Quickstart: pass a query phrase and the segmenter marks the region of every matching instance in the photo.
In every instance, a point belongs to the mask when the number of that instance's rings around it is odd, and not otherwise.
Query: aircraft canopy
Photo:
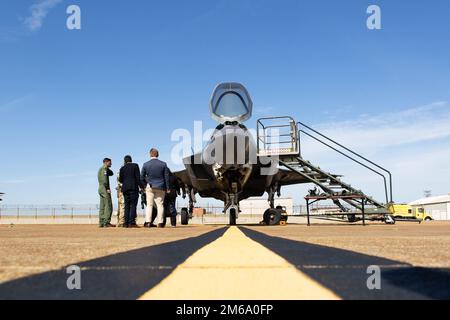
[[[233,121],[242,122],[247,120],[251,117],[252,111],[252,101],[247,91],[243,85],[238,83],[222,83],[216,87],[212,96],[210,104],[210,111],[213,118],[219,122],[223,123],[227,121]]]

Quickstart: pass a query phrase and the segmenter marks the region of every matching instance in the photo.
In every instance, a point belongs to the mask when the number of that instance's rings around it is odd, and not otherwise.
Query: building
[[[423,198],[410,203],[408,204],[413,207],[423,207],[427,213],[431,215],[434,220],[450,220],[450,194],[447,195],[432,197]]]
[[[248,214],[257,215],[261,215],[269,208],[269,204],[267,199],[257,198],[249,198],[251,199],[242,200],[239,205],[242,215]],[[293,198],[275,198],[275,206],[281,206],[286,207],[287,215],[292,215],[293,211]]]

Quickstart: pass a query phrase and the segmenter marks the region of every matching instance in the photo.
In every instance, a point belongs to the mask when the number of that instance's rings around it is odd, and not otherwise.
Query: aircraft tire
[[[236,224],[236,213],[235,209],[231,209],[230,212],[229,221],[231,226],[235,226]]]
[[[280,210],[268,208],[264,213],[264,217],[263,218],[266,225],[279,225],[280,222],[282,218],[282,215]]]
[[[188,225],[189,221],[189,214],[187,208],[182,208],[180,213],[181,219],[181,225]]]
[[[277,206],[276,209],[277,210],[281,212],[282,216],[281,217],[281,221],[279,222],[283,222],[287,223],[288,219],[288,217],[285,210],[284,210],[282,206]]]

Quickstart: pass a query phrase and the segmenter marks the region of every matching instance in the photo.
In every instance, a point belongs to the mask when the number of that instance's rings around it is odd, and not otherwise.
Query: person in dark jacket
[[[140,170],[138,165],[132,162],[132,157],[128,155],[124,157],[125,165],[120,169],[119,180],[122,185],[122,192],[124,196],[125,200],[125,221],[124,228],[137,227],[136,222],[137,211],[137,207],[139,196],[139,190],[141,186],[140,174]]]
[[[169,172],[166,163],[158,159],[159,155],[158,150],[153,148],[150,151],[151,160],[144,164],[141,173],[141,183],[146,189],[146,193],[147,203],[144,227],[150,227],[154,226],[152,223],[152,215],[154,204],[157,206],[157,219],[158,227],[164,228],[164,199],[166,195],[170,193],[169,186]]]
[[[171,223],[172,227],[176,227],[176,219],[177,215],[176,206],[176,199],[177,197],[180,193],[180,186],[177,177],[169,170],[169,185],[170,193],[166,195],[164,201],[165,221],[169,216]]]

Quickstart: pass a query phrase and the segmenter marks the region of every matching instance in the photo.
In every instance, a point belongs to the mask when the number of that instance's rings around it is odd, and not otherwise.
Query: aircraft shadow
[[[189,238],[163,244],[138,249],[77,263],[81,270],[81,290],[67,290],[66,281],[70,275],[64,270],[51,271],[6,282],[0,285],[0,299],[5,300],[21,299],[26,300],[71,300],[90,299],[101,300],[120,299],[127,300],[136,299],[156,285],[197,250],[221,236],[227,228],[221,228],[193,238]]]
[[[436,299],[441,300],[450,298],[450,269],[426,268],[416,267],[397,261],[350,251],[271,236],[244,227],[240,228],[247,236],[281,256],[316,281],[331,290],[344,299],[354,300],[359,299],[367,300],[374,299]],[[370,275],[367,271],[367,266],[376,265],[381,267],[381,290],[369,290],[367,286],[367,280]]]

